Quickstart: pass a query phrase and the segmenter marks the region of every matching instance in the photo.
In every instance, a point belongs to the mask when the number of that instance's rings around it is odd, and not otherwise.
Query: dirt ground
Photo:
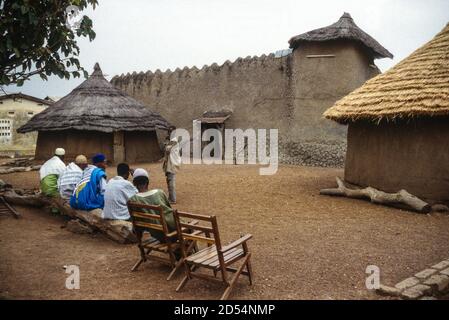
[[[293,166],[281,166],[277,174],[272,176],[260,176],[256,166],[221,166],[192,165],[183,167],[177,178],[178,208],[192,212],[217,215],[221,233],[225,242],[237,239],[241,233],[251,233],[254,237],[249,243],[255,275],[255,285],[249,286],[246,277],[241,277],[230,299],[378,299],[379,297],[365,288],[366,266],[375,265],[381,269],[381,282],[391,285],[449,256],[449,216],[440,214],[423,215],[375,205],[365,201],[322,196],[318,195],[319,189],[335,186],[335,176],[343,174],[342,170]],[[156,262],[145,263],[136,273],[129,270],[139,257],[136,245],[120,245],[100,235],[78,235],[63,229],[64,219],[33,208],[18,207],[24,218],[19,220],[0,215],[0,298],[20,299],[216,299],[222,294],[222,287],[199,280],[191,280],[179,294],[174,291],[181,278],[181,273],[170,282],[165,281],[169,268]],[[21,188],[38,187],[38,172],[28,172],[0,176],[5,181]],[[66,274],[63,265],[80,265],[81,285],[79,290],[65,289]],[[142,167],[150,170],[152,187],[167,188],[159,164],[144,164]],[[108,176],[113,177],[114,168],[108,168]]]

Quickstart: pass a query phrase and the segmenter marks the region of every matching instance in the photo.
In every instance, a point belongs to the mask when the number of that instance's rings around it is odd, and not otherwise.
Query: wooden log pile
[[[341,179],[338,177],[336,178],[337,184],[337,188],[323,189],[320,192],[321,195],[338,196],[342,196],[359,199],[369,199],[373,203],[385,205],[415,211],[421,213],[427,213],[431,212],[432,208],[428,203],[411,194],[405,190],[401,190],[396,193],[387,193],[376,189],[372,187],[369,187],[361,189],[352,189],[347,187]]]
[[[44,196],[40,194],[34,194],[31,192],[27,192],[23,195],[19,195],[14,189],[6,187],[0,193],[9,204],[42,208],[46,207],[53,208],[57,208],[61,214],[79,220],[83,223],[88,225],[92,230],[102,232],[109,238],[120,243],[135,243],[137,240],[132,230],[132,223],[128,221],[112,220],[106,220],[101,218],[101,210],[85,211],[72,209],[67,201],[60,198],[52,198]]]
[[[41,167],[41,165],[33,165],[34,158],[18,158],[2,163],[2,165],[0,168],[0,174],[6,174],[18,172],[25,172],[39,170]]]
[[[19,167],[1,168],[0,169],[0,174],[6,174],[18,172],[22,172],[35,171],[40,169],[41,167],[41,165],[33,165],[35,166]]]

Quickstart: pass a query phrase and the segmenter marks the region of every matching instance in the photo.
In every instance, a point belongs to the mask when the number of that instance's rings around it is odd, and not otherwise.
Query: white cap
[[[86,156],[82,155],[78,155],[75,159],[75,163],[78,164],[87,164],[87,160]]]
[[[149,174],[148,173],[145,169],[141,168],[138,168],[134,170],[133,179],[137,177],[142,176],[149,178]]]
[[[60,156],[64,156],[65,154],[65,150],[62,148],[56,148],[55,153],[55,155]]]

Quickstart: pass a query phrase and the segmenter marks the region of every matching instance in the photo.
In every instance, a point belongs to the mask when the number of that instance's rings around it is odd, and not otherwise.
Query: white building
[[[35,135],[24,135],[16,133],[16,129],[29,120],[30,118],[44,110],[54,101],[41,99],[21,93],[15,93],[13,94],[8,94],[0,96],[0,146],[19,144],[23,147],[35,145],[36,139]]]

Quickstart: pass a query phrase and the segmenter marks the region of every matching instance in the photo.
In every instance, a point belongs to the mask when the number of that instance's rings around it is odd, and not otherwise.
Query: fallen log
[[[336,179],[338,187],[336,188],[324,189],[320,190],[320,195],[339,196],[344,196],[350,198],[363,199],[368,198],[373,203],[396,207],[415,211],[421,213],[429,213],[431,210],[431,206],[427,203],[415,196],[405,190],[401,190],[396,193],[387,193],[376,189],[372,187],[368,187],[363,189],[351,189],[345,186],[344,182],[338,177]]]
[[[18,172],[26,172],[39,170],[41,166],[39,165],[34,165],[36,166],[18,167],[14,167],[3,169],[5,168],[0,168],[0,174],[6,174]]]
[[[113,240],[120,243],[135,243],[137,240],[132,230],[132,223],[128,221],[114,220],[106,220],[101,218],[101,210],[84,211],[71,208],[68,201],[58,198],[51,198],[40,195],[26,195],[22,196],[17,194],[13,189],[4,191],[3,195],[4,199],[10,204],[36,207],[40,208],[45,207],[53,207],[58,209],[62,215],[68,216],[72,218],[80,219],[94,229],[103,233]]]

